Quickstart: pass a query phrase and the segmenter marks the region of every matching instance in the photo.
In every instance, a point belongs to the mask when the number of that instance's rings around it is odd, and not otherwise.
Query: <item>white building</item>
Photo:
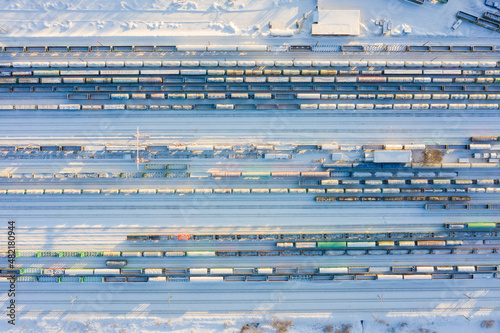
[[[315,12],[314,22],[312,25],[312,36],[351,36],[360,34],[360,10],[341,10],[335,9],[335,0],[318,0],[317,12]]]

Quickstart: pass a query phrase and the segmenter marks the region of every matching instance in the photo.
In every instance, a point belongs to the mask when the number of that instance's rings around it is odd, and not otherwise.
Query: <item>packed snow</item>
[[[140,36],[242,36],[265,37],[270,35],[271,28],[277,30],[292,30],[296,36],[310,37],[312,23],[317,4],[317,0],[219,0],[215,1],[189,0],[143,0],[83,1],[77,2],[70,0],[48,1],[16,0],[0,0],[0,37],[41,37]],[[484,12],[493,10],[485,6],[483,0],[451,1],[446,5],[434,0],[428,1],[422,6],[406,0],[329,0],[336,9],[361,9],[361,37],[379,37],[383,40],[393,37],[496,37],[499,33],[465,22],[456,30],[450,29],[457,20],[455,16],[458,10],[480,16]],[[386,34],[382,36],[382,27],[384,20],[392,26]]]
[[[382,317],[369,315],[357,317],[353,316],[338,316],[331,314],[302,315],[298,314],[281,315],[261,314],[257,313],[242,315],[234,314],[210,315],[193,313],[181,316],[159,317],[128,316],[105,319],[87,318],[59,317],[55,314],[39,320],[21,320],[20,326],[6,331],[7,327],[0,321],[0,330],[11,333],[18,332],[91,332],[109,333],[114,332],[143,332],[208,333],[375,333],[444,333],[448,332],[461,333],[492,333],[498,331],[500,324],[487,316],[474,318],[463,317],[450,317],[444,318],[428,317],[412,318],[386,316]]]

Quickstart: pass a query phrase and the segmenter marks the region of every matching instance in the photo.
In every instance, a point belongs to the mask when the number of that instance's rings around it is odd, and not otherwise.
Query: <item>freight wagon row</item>
[[[380,185],[384,184],[391,185],[448,185],[452,184],[457,185],[492,185],[499,184],[500,180],[490,179],[419,179],[371,179],[367,180],[359,179],[342,179],[306,180],[299,180],[299,185],[310,186],[323,185],[321,186],[336,185],[358,185],[362,184],[367,185]],[[373,173],[369,172],[352,172],[350,177],[373,177],[374,173],[376,177],[393,177],[393,172],[377,172]],[[433,172],[425,172],[411,173],[406,172],[397,174],[413,177],[422,177],[423,173],[427,177],[440,177],[439,173]],[[425,189],[413,189],[409,192],[414,193],[426,192]]]
[[[446,196],[409,196],[405,197],[401,196],[393,197],[394,196],[382,197],[337,197],[329,196],[327,197],[316,197],[314,201],[321,202],[326,202],[345,201],[349,202],[358,201],[470,201],[471,198],[468,196],[454,196],[450,197]]]
[[[423,246],[427,247],[432,246],[459,246],[464,245],[464,240],[422,240],[418,241],[402,240],[400,241],[376,241],[354,242],[330,241],[332,242],[279,242],[275,245],[280,248],[332,248],[358,248],[381,247],[408,247]],[[465,245],[480,245],[478,241],[474,240],[472,243],[465,240]],[[500,239],[498,243],[500,246]]]
[[[230,282],[243,281],[286,281],[299,279],[316,281],[339,280],[398,280],[407,279],[411,280],[452,279],[499,278],[497,266],[400,266],[396,267],[305,267],[295,268],[291,267],[235,269],[230,268],[194,269],[174,269],[175,273],[166,273],[168,276],[136,276],[107,273],[100,275],[82,275],[78,274],[57,276],[50,275],[46,276],[35,276],[23,275],[15,277],[17,282],[146,282],[150,281],[161,282],[219,282],[226,281]],[[188,270],[200,270],[200,276],[188,275]],[[10,277],[0,277],[0,282],[10,282]],[[163,271],[163,269],[151,269],[154,270]]]
[[[427,177],[443,177],[443,173],[429,172],[399,172],[395,174],[391,172],[346,172],[339,176],[337,171],[315,172],[301,172],[297,171],[275,172],[235,172],[231,171],[214,172],[202,173],[207,176],[211,175],[213,178],[232,177],[252,177],[250,178],[273,177],[280,178],[284,177],[307,178],[299,180],[299,185],[304,186],[319,186],[354,185],[425,185],[498,185],[500,180],[496,179],[364,179],[328,179],[318,180],[309,178],[344,177],[375,177],[379,178],[394,177],[422,177],[423,173]],[[169,178],[190,177],[190,173],[179,171],[189,168],[181,169],[179,165],[179,169],[170,168],[171,172],[164,173],[159,171],[147,172],[130,172],[122,173],[118,172],[56,173],[0,173],[0,178],[102,178],[148,178],[165,177]],[[165,165],[146,165],[146,170],[161,170],[166,168]],[[426,189],[413,189],[406,193],[415,193],[426,192]],[[133,150],[132,146],[126,150],[124,147],[118,150],[123,151]],[[289,155],[287,154],[264,154],[266,155]],[[188,150],[198,151],[198,149],[194,147]],[[207,150],[200,147],[200,151]],[[488,164],[496,166],[493,162]],[[443,188],[438,192],[444,192]],[[401,192],[405,193],[406,189]]]
[[[439,67],[452,68],[475,68],[479,67],[484,68],[493,68],[498,67],[497,61],[459,61],[455,60],[439,61],[410,61],[392,60],[386,61],[382,60],[366,61],[328,61],[322,60],[318,61],[298,60],[269,60],[251,61],[247,60],[241,61],[218,61],[212,60],[206,61],[198,61],[194,60],[184,61],[135,61],[120,61],[60,62],[4,62],[0,63],[0,68],[72,68],[83,68],[87,67],[91,68],[108,67],[116,68],[123,67],[230,67],[335,67],[353,67],[357,68],[366,67],[412,67],[416,68],[421,67],[435,68]],[[422,70],[416,69],[386,69],[388,75],[393,74],[411,74],[418,73],[422,74]],[[69,75],[61,72],[68,72],[87,71],[86,70],[39,70],[39,72],[47,72],[51,74],[58,72],[62,75]],[[128,73],[129,70],[124,70],[112,69],[116,73]],[[160,69],[152,69],[153,73],[147,71],[143,74],[152,74]],[[73,75],[82,75],[80,74],[70,74]]]
[[[477,104],[465,103],[453,103],[447,104],[443,103],[429,104],[421,103],[409,104],[394,103],[396,104],[386,104],[378,103],[374,104],[368,103],[351,104],[347,103],[309,104],[229,104],[216,104],[152,105],[99,104],[85,105],[87,104],[70,104],[48,105],[23,104],[18,105],[6,104],[0,105],[0,110],[73,110],[157,110],[256,110],[296,110],[300,109],[307,110],[376,110],[380,109],[395,110],[422,110],[433,109],[437,110],[450,109],[489,110],[499,109],[499,104],[495,103],[488,104],[484,103]],[[160,94],[158,99],[163,99],[164,94]],[[109,99],[107,97],[96,99]]]
[[[419,104],[300,104],[300,109],[304,110],[327,109],[350,110],[365,110],[382,109],[421,110],[434,109],[436,110],[451,109],[485,110],[498,109],[500,105],[495,103],[489,104],[427,104],[417,103]],[[230,104],[226,104],[225,108],[234,109],[234,105]]]
[[[488,188],[449,188],[445,189],[441,188],[381,188],[349,188],[305,189],[301,192],[297,192],[296,189],[289,189],[289,193],[317,193],[341,194],[345,193],[348,194],[363,193],[367,194],[382,193],[386,194],[407,193],[467,193],[500,193],[500,188],[486,187]],[[407,201],[424,201],[428,200],[433,201],[449,201],[446,199],[423,199],[426,197],[420,197],[417,196],[408,198]],[[451,201],[471,201],[466,197],[454,197],[456,196],[450,198]],[[276,190],[274,191],[270,191],[270,193],[282,193]],[[361,200],[368,201],[372,199],[363,199]],[[321,199],[317,201],[330,201]],[[375,201],[381,201],[381,199],[377,200],[373,199]],[[402,198],[400,201],[404,201]],[[287,192],[281,191],[285,193]]]
[[[456,13],[457,18],[470,22],[488,29],[496,31],[500,31],[500,23],[498,23],[489,19],[484,19],[458,10],[457,15]]]
[[[285,275],[245,275],[207,276],[162,276],[158,277],[138,276],[75,276],[64,276],[60,277],[50,276],[22,276],[15,278],[15,282],[64,283],[77,283],[81,282],[88,283],[122,283],[131,282],[135,283],[140,282],[167,282],[171,283],[180,282],[203,282],[207,283],[222,282],[272,282],[303,281],[323,282],[330,281],[347,281],[392,280],[421,280],[466,279],[475,279],[500,278],[499,273],[437,273],[433,274],[325,274],[321,275],[317,274]],[[0,277],[0,282],[11,282],[10,278],[6,277]]]
[[[212,75],[224,75],[224,73],[210,73],[210,69],[208,73],[204,71],[186,71],[179,73],[187,77],[96,77],[92,78],[86,77],[32,77],[32,72],[1,72],[0,79],[0,84],[109,84],[113,83],[124,84],[149,83],[195,83],[197,84],[204,83],[295,83],[386,83],[470,83],[491,84],[500,82],[500,78],[494,77],[480,77],[476,78],[472,77],[435,77],[423,76],[419,77],[409,76],[359,76],[359,71],[350,71],[350,76],[335,76],[337,71],[323,71],[307,74],[310,76],[299,76],[301,71],[297,71],[296,76],[281,76],[280,70],[273,70],[274,74],[268,73],[269,76],[256,76],[257,71],[253,70],[255,76],[242,76],[245,75],[252,75],[247,69],[246,73],[236,71],[228,72],[226,77],[217,77]],[[200,75],[204,77],[189,78],[189,75]],[[474,73],[466,73],[469,75],[482,75]],[[443,75],[438,73],[425,73],[428,74]],[[223,70],[211,71],[214,72],[224,72]],[[88,75],[100,75],[95,73],[87,74]],[[372,73],[380,75],[382,73]],[[458,73],[454,75],[462,75]],[[287,73],[284,75],[291,75]]]
[[[350,255],[362,255],[366,254],[375,255],[381,255],[392,254],[396,255],[417,254],[431,254],[474,253],[483,254],[498,253],[500,248],[500,241],[496,239],[479,240],[474,239],[470,240],[445,240],[435,241],[431,240],[421,241],[398,241],[398,243],[391,241],[365,242],[312,242],[280,243],[279,248],[296,246],[293,249],[234,251],[127,251],[118,252],[113,256],[126,258],[135,257],[241,257],[249,257],[290,256],[295,256]],[[79,257],[79,253],[67,252],[46,252],[24,251],[15,253],[17,257],[39,257],[43,258],[48,257]],[[0,256],[7,256],[3,252]],[[407,248],[419,248],[413,250]],[[398,249],[387,249],[393,247]]]
[[[150,61],[131,60],[133,61],[91,61],[87,62],[83,61],[71,62],[58,61],[48,62],[4,62],[0,63],[0,67],[6,68],[10,67],[27,68],[31,67],[35,68],[62,67],[165,67],[237,67],[312,67],[399,67],[463,67],[467,68],[482,67],[497,67],[497,61],[459,61],[455,60],[435,61],[412,61],[390,60],[356,61],[334,60],[333,61],[323,60],[312,61],[306,60],[258,60],[254,61],[248,60],[225,60],[221,61],[211,60],[192,60],[178,61],[174,60],[160,61],[148,60]]]
[[[307,171],[263,172],[257,171],[251,172],[229,171],[214,171],[210,173],[212,177],[299,177],[310,178],[314,177],[319,178],[335,177],[338,171]],[[385,172],[354,172],[350,173],[345,177],[394,177],[395,175],[398,177],[444,177],[457,176],[457,173],[438,173],[429,171],[416,173],[410,171],[402,173],[395,174],[389,171]],[[486,179],[468,180],[470,179],[459,180],[442,179],[444,185],[448,180],[453,184],[461,185],[480,184],[494,184],[498,183],[498,179]],[[312,183],[308,185],[334,185],[343,184],[348,185],[359,184],[360,180],[351,180],[325,179],[323,180],[318,180],[318,183]],[[441,180],[435,180],[419,179],[418,181],[414,179],[408,180],[399,179],[390,181],[384,180],[383,184],[430,184],[430,180],[437,183]],[[356,167],[360,169],[374,167],[378,164],[370,163],[368,164],[356,164]],[[264,150],[262,146],[257,146],[255,150]],[[378,185],[383,183],[373,183],[372,185]],[[350,163],[349,168],[354,167]],[[399,164],[400,167],[404,167],[404,165]],[[269,150],[274,148],[269,146]],[[486,145],[483,149],[488,149]],[[365,183],[370,180],[364,180]],[[335,166],[336,164],[331,165]]]
[[[227,84],[215,85],[184,85],[181,81],[179,85],[124,85],[90,86],[86,87],[79,85],[58,86],[54,85],[48,86],[39,86],[35,85],[25,86],[8,86],[0,87],[0,91],[4,93],[23,93],[38,92],[49,93],[53,92],[62,93],[71,93],[67,98],[76,99],[107,100],[112,99],[117,100],[130,98],[142,100],[147,98],[161,100],[165,99],[164,93],[171,93],[171,99],[186,99],[189,92],[189,99],[226,99],[224,98],[266,100],[273,99],[280,100],[303,99],[312,99],[307,95],[316,94],[321,94],[317,99],[330,100],[377,99],[381,100],[394,99],[401,100],[408,99],[423,100],[428,99],[479,100],[484,99],[495,100],[500,88],[495,85],[385,85],[380,84],[367,86],[359,84],[345,85],[337,85],[327,82],[320,84],[301,86],[296,84],[284,85],[231,85]],[[242,83],[244,79],[238,78],[233,78],[232,83]],[[204,109],[210,104],[202,104]],[[230,83],[229,77],[225,82]],[[135,109],[140,109],[140,104]],[[234,94],[228,95],[228,91]]]
[[[219,77],[211,76],[205,77],[206,73],[203,71],[192,71],[191,75],[201,75],[204,77],[189,78],[187,73],[181,73],[184,77],[100,77],[88,78],[90,77],[31,77],[31,72],[2,72],[3,78],[0,74],[0,84],[110,84],[167,83],[177,84],[188,83],[198,84],[203,83],[304,83],[375,83],[379,84],[390,83],[465,83],[493,84],[500,82],[500,78],[494,77],[480,77],[476,78],[460,77],[434,77],[424,76],[420,77],[406,76],[378,76],[357,76],[357,72],[351,73],[352,76],[333,76],[335,71],[316,73],[314,74],[322,76],[281,76],[278,72],[273,76],[237,76]],[[244,75],[244,73],[238,73],[238,75]],[[247,70],[246,75],[250,75]],[[237,75],[233,73],[227,75]]]
[[[171,178],[183,178],[190,177],[190,174],[186,172],[148,172],[144,173],[140,172],[131,173],[109,172],[111,173],[104,172],[96,173],[16,173],[0,173],[0,178],[10,178],[14,179],[25,178],[46,179],[57,178],[126,178],[164,178],[162,177]]]
[[[173,275],[253,275],[257,274],[264,275],[316,274],[382,273],[392,274],[405,273],[417,273],[453,272],[468,273],[479,272],[483,273],[488,272],[496,272],[500,271],[500,266],[496,265],[475,265],[459,266],[448,265],[446,266],[403,266],[381,267],[279,267],[241,268],[153,268],[139,269],[129,268],[113,269],[105,268],[101,269],[85,268],[70,269],[60,268],[48,268],[42,269],[38,268],[16,269],[0,269],[0,274],[29,275],[64,276],[116,275],[123,275],[127,276],[142,275],[152,276]]]
[[[74,195],[83,194],[105,194],[103,195],[118,194],[126,195],[135,194],[243,194],[319,194],[387,194],[424,192],[425,193],[443,193],[445,189],[434,189],[390,188],[361,189],[345,188],[329,189],[315,188],[251,188],[219,188],[211,189],[207,188],[161,189],[148,188],[136,189],[76,189],[0,189],[0,195],[55,195],[70,194]],[[315,201],[406,201],[470,201],[470,196],[423,196],[399,197],[373,196],[343,197],[316,197]],[[471,188],[466,191],[472,193],[500,193],[500,188]],[[453,189],[449,189],[445,192],[453,193],[458,192],[466,192]]]
[[[445,229],[474,230],[479,230],[464,232],[460,231],[452,232],[417,232],[413,233],[409,232],[371,233],[345,233],[325,234],[321,233],[315,234],[198,234],[146,235],[127,235],[127,241],[162,241],[173,240],[186,241],[190,240],[199,241],[245,241],[268,240],[284,240],[288,241],[305,240],[309,241],[313,240],[334,239],[393,239],[416,238],[435,238],[458,237],[492,237],[496,235],[492,232],[485,232],[481,230],[496,230],[500,229],[500,223],[494,222],[473,222],[469,223],[445,223]]]
[[[340,150],[371,150],[376,149],[403,150],[415,150],[436,149],[435,145],[415,144],[396,144],[374,145],[353,145],[345,144],[341,145],[335,144],[305,145],[286,144],[282,145],[262,144],[252,144],[240,146],[235,146],[226,144],[220,145],[196,145],[170,144],[162,146],[141,146],[140,149],[149,151],[162,150],[180,151],[187,150],[195,151],[198,150],[212,150],[216,151],[221,150],[262,150],[266,151],[271,150],[279,151],[306,150],[321,150],[325,151]],[[0,151],[96,151],[96,147],[100,150],[114,151],[121,150],[137,150],[136,146],[67,146],[54,145],[50,146],[30,145],[28,146],[0,146]],[[491,146],[483,146],[483,142],[489,142],[500,141],[500,137],[496,136],[475,136],[469,138],[473,142],[479,142],[482,144],[463,145],[459,145],[461,149],[471,148],[478,149],[491,149]],[[168,169],[176,169],[180,170],[182,166],[187,164],[169,164]],[[59,105],[38,105],[37,107],[41,109],[53,108],[57,109]],[[457,149],[457,145],[451,145],[454,148],[448,148],[450,145],[440,145],[441,149]],[[289,174],[300,176],[299,172],[292,172]],[[357,163],[356,166],[360,167],[367,164],[361,164]],[[146,167],[149,165],[163,165],[161,164],[147,164]],[[284,173],[276,172],[276,174],[286,174]],[[354,167],[350,163],[349,168]],[[331,165],[338,167],[338,164]],[[371,166],[376,165],[371,162]],[[450,177],[448,174],[444,177]]]
[[[199,93],[101,93],[71,93],[66,95],[69,100],[120,100],[137,99],[142,100],[146,99],[159,100],[163,100],[167,99],[174,100],[194,100],[207,99],[211,100],[238,99],[244,99],[269,100],[273,99],[280,100],[305,100],[303,99],[322,100],[390,100],[390,99],[403,100],[500,100],[500,94],[481,93],[471,94],[448,94],[444,93],[424,94],[411,94],[407,93],[401,94],[386,93],[380,94],[376,93],[362,94],[334,94],[312,93],[247,93],[205,93],[201,92]],[[373,104],[376,105],[386,105],[384,104]],[[441,105],[439,104],[429,104],[432,105]],[[459,105],[468,105],[466,104],[456,104]],[[321,104],[325,106],[330,104]]]

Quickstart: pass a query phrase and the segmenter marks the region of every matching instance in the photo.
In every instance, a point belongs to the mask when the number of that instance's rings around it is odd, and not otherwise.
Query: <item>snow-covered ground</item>
[[[311,26],[317,1],[312,0],[156,0],[73,1],[69,0],[50,1],[28,0],[0,0],[0,38],[7,41],[16,37],[118,37],[204,37],[200,40],[210,41],[209,37],[213,37],[212,42],[221,42],[216,37],[246,36],[257,40],[270,35],[270,23],[273,29],[292,29],[296,35],[288,40],[310,37]],[[493,10],[485,6],[483,0],[458,0],[443,4],[435,0],[428,1],[422,6],[406,0],[340,0],[334,3],[337,9],[361,9],[361,37],[373,37],[379,42],[390,42],[390,36],[407,38],[424,36],[433,37],[497,37],[499,33],[465,22],[456,30],[452,32],[451,27],[456,20],[456,11],[463,11],[479,16],[484,12]],[[392,23],[392,31],[384,37],[381,26],[375,23],[383,18]],[[411,33],[405,35],[402,28],[411,28]],[[305,14],[307,17],[299,29],[295,23],[302,23]],[[335,41],[333,37],[323,37],[322,40]],[[140,44],[141,39],[135,38],[134,43]],[[231,43],[231,39],[225,39],[226,43]]]
[[[445,333],[449,332],[462,333],[490,333],[498,332],[500,322],[491,319],[488,315],[471,319],[465,316],[442,317],[382,316],[367,315],[358,317],[353,315],[315,314],[284,314],[280,315],[262,314],[257,312],[243,315],[235,314],[208,315],[201,313],[186,314],[182,316],[160,317],[149,317],[145,318],[138,316],[132,319],[128,316],[106,319],[87,318],[83,319],[76,319],[69,316],[62,319],[52,319],[48,316],[40,320],[23,320],[18,328],[5,331],[0,322],[0,328],[4,332],[93,332],[107,333],[116,332],[165,332],[188,333],[287,333],[418,333]],[[282,330],[278,328],[287,328]]]

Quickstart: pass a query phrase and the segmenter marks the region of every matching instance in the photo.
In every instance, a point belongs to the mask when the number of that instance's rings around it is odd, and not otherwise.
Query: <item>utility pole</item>
[[[137,139],[136,143],[137,142],[136,146],[137,150],[137,154],[136,158],[137,164],[137,170],[139,170],[139,127],[137,127],[137,133],[136,135]]]
[[[145,162],[148,160],[144,159],[140,159],[139,156],[139,138],[144,137],[149,137],[149,135],[139,133],[139,127],[137,127],[137,131],[135,135],[134,135],[136,138],[136,158],[135,162],[137,163],[137,170],[139,170],[139,163],[141,162]]]

